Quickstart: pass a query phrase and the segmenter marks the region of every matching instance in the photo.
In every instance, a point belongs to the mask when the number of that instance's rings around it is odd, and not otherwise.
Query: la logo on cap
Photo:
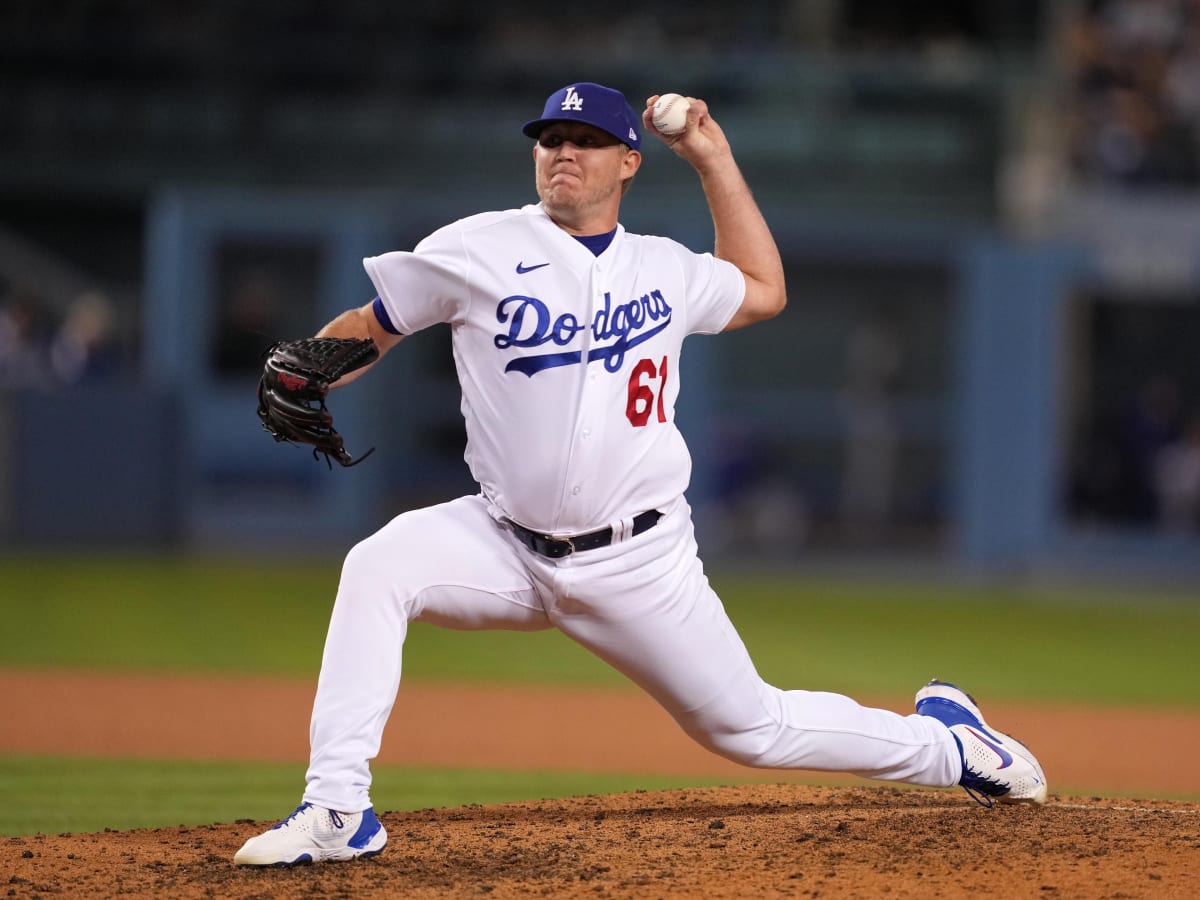
[[[580,111],[583,109],[583,99],[578,93],[575,87],[567,87],[567,93],[561,105],[561,109],[565,111],[569,110]]]
[[[603,131],[636,150],[640,144],[640,119],[620,91],[590,82],[577,82],[553,92],[546,100],[541,117],[525,123],[521,132],[537,141],[543,129],[551,123],[565,121],[586,124]]]

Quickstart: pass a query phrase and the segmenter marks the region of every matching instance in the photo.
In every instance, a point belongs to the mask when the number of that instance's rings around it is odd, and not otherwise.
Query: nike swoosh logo
[[[516,273],[521,275],[549,265],[549,262],[545,263],[533,265],[526,267],[520,261],[516,267]]]
[[[997,768],[1002,769],[1008,767],[1013,763],[1013,757],[1001,747],[981,734],[975,729],[968,727],[967,729],[976,737],[998,755],[1001,760],[1001,765]]]

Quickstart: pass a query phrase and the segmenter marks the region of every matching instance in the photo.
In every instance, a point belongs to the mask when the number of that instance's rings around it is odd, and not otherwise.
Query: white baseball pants
[[[402,514],[348,552],[328,632],[311,722],[311,755],[304,800],[348,813],[371,807],[369,761],[375,757],[400,683],[403,646],[410,621],[422,621],[457,629],[539,630],[554,626],[629,677],[657,700],[692,738],[718,755],[755,767],[846,772],[872,778],[932,786],[954,786],[961,775],[961,759],[950,731],[935,719],[864,707],[841,695],[799,690],[783,691],[762,681],[698,560],[688,503],[678,498],[653,529],[610,546],[552,560],[531,552],[488,514],[486,499],[476,496]]]

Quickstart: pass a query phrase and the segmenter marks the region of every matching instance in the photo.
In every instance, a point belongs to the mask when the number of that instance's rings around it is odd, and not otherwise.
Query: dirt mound
[[[630,794],[381,814],[391,839],[383,854],[373,859],[288,869],[245,869],[232,866],[231,856],[244,840],[272,822],[67,835],[0,838],[0,892],[10,897],[72,896],[272,898],[301,896],[446,898],[575,897],[926,897],[1194,897],[1200,895],[1200,804],[1054,797],[1047,807],[1003,806],[984,810],[959,791],[761,785]]]

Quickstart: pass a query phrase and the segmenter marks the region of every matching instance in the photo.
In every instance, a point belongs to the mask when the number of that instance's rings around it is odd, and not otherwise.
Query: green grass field
[[[854,579],[713,577],[763,676],[776,683],[863,695],[906,693],[933,675],[952,678],[991,698],[1200,707],[1194,648],[1200,629],[1200,603],[1195,593],[1022,586],[976,586]],[[189,558],[11,556],[0,560],[0,667],[74,667],[313,676],[316,672],[340,560],[301,563]],[[296,801],[301,774],[290,766],[159,763],[0,757],[0,835],[281,817]],[[460,633],[416,625],[405,649],[406,678],[624,685],[624,680],[558,634]],[[677,786],[684,781],[611,776],[384,770],[377,773],[379,789],[415,808]]]
[[[303,772],[296,766],[264,763],[160,762],[0,756],[0,795],[7,801],[0,813],[0,835],[83,833],[101,830],[226,823],[241,819],[273,821],[284,817],[299,801]],[[586,773],[377,768],[373,789],[375,796],[403,799],[382,807],[390,810],[436,808],[561,797],[717,784],[715,780]]]

